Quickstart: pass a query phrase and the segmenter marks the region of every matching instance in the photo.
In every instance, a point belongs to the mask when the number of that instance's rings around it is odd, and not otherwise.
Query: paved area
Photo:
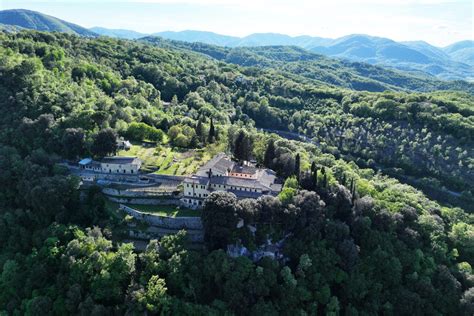
[[[170,189],[176,188],[182,182],[185,177],[183,176],[165,175],[161,175],[150,173],[128,174],[117,174],[96,172],[82,169],[75,165],[64,163],[64,165],[68,168],[71,174],[84,178],[90,177],[92,179],[96,179],[97,184],[101,185],[112,185],[110,184],[123,185],[132,188],[149,188],[146,190],[153,190],[153,187],[157,187],[155,190]]]

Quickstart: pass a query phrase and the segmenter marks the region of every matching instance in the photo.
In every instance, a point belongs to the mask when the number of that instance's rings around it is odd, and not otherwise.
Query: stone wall
[[[137,220],[145,222],[150,225],[166,229],[179,230],[183,229],[190,230],[203,230],[202,222],[200,217],[174,217],[176,218],[144,213],[129,207],[121,204],[119,208]]]
[[[142,205],[181,205],[181,203],[180,199],[176,198],[125,198],[121,197],[107,196],[107,198],[111,201],[118,203],[124,203]]]
[[[175,190],[165,191],[146,191],[144,190],[140,191],[139,189],[135,188],[135,190],[122,190],[111,188],[103,188],[102,191],[104,194],[113,196],[122,197],[133,197],[137,198],[141,197],[150,198],[154,198],[167,197],[172,196]]]

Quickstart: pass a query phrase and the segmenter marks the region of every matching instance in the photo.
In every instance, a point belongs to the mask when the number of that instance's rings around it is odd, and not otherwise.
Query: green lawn
[[[211,144],[202,149],[195,149],[189,150],[172,147],[165,145],[160,145],[151,148],[145,147],[138,143],[135,143],[130,150],[126,151],[123,150],[118,152],[118,156],[135,156],[141,159],[143,163],[141,170],[145,172],[151,172],[166,175],[190,175],[196,172],[199,167],[209,160],[216,154],[224,150],[224,144]]]
[[[142,212],[147,213],[154,214],[162,216],[179,217],[198,217],[202,214],[200,210],[194,210],[181,207],[178,207],[174,205],[145,205],[127,204],[123,204],[125,205]],[[119,213],[119,204],[106,199],[106,209],[110,215],[116,218],[121,216]]]
[[[132,208],[142,212],[147,213],[163,216],[180,217],[198,217],[202,214],[200,210],[194,210],[176,206],[172,205],[145,205],[125,204]]]

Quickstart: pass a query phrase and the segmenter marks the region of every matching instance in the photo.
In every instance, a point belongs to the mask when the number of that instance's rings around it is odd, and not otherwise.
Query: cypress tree
[[[235,141],[234,150],[234,154],[235,158],[239,160],[239,161],[248,160],[250,159],[252,148],[251,140],[244,130],[240,130]]]
[[[310,168],[311,172],[311,173],[315,173],[314,172],[316,169],[316,163],[313,161],[311,164],[311,170]]]
[[[326,171],[324,165],[321,169],[321,173],[323,174],[323,178],[322,187],[325,188],[327,187],[327,176]]]
[[[318,170],[319,169],[315,168],[313,178],[313,190],[316,190],[318,185]]]
[[[298,152],[295,159],[295,168],[294,172],[299,182],[300,176],[300,163],[301,163],[300,161],[301,157],[300,159],[300,155]]]
[[[208,141],[209,143],[213,143],[215,139],[215,128],[213,123],[213,119],[211,117],[210,124],[210,125],[208,137]]]
[[[273,160],[274,159],[276,155],[275,152],[275,145],[274,140],[270,140],[267,146],[266,150],[264,154],[264,164],[266,167],[271,168]]]
[[[205,141],[203,133],[203,127],[201,119],[199,119],[196,128],[196,134],[198,138],[199,141],[204,143]]]
[[[353,205],[356,198],[356,184],[354,181],[353,186],[352,193],[352,197],[351,201]]]

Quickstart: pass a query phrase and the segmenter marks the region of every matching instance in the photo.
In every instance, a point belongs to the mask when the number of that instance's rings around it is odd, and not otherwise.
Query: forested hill
[[[469,83],[461,80],[455,81],[443,81],[415,67],[405,67],[405,72],[381,67],[362,62],[353,62],[342,59],[330,58],[317,54],[296,46],[261,46],[265,43],[286,43],[284,39],[292,38],[275,34],[257,34],[248,38],[249,42],[241,47],[228,48],[206,44],[217,34],[202,32],[187,32],[182,39],[187,39],[189,35],[195,37],[195,43],[163,40],[155,36],[148,36],[140,39],[161,46],[177,47],[202,53],[219,60],[244,66],[266,67],[280,70],[283,75],[296,75],[291,79],[302,81],[298,77],[312,80],[314,84],[323,84],[363,91],[380,92],[387,90],[416,91],[423,92],[439,90],[457,90],[474,93],[474,83]],[[17,9],[0,11],[0,30],[15,31],[23,28],[41,31],[60,32],[75,34],[88,37],[95,37],[99,35],[94,30],[102,35],[132,39],[137,39],[146,35],[126,30],[115,30],[103,28],[95,28],[87,29],[42,13],[28,10]],[[447,49],[458,56],[469,55],[470,51],[469,44],[461,43]],[[354,40],[364,36],[344,38],[352,45],[361,44],[360,50],[366,41],[375,39],[366,36],[367,40]],[[226,45],[226,37],[222,37],[215,43]],[[470,66],[464,65],[463,71],[469,73]],[[342,45],[346,50],[354,51],[341,43],[337,41],[337,45]],[[166,38],[170,34],[164,32],[158,34]],[[324,44],[324,39],[316,39],[320,45]],[[395,45],[393,41],[377,39],[381,42],[389,42]],[[422,45],[419,43],[407,43],[407,45]],[[255,47],[247,47],[251,43],[255,43]],[[443,62],[437,61],[438,68]],[[426,50],[425,44],[421,49]],[[356,59],[362,61],[366,59]]]
[[[149,36],[139,40],[152,43],[161,47],[180,48],[198,52],[219,60],[243,66],[250,66],[271,68],[277,70],[284,74],[292,74],[307,80],[311,80],[316,84],[320,83],[357,90],[365,91],[380,92],[387,90],[394,90],[417,91],[423,92],[439,90],[457,90],[474,93],[474,83],[469,83],[465,81],[443,81],[420,72],[412,74],[371,65],[366,63],[353,62],[328,58],[295,46],[270,46],[230,48],[201,43],[192,43],[177,41],[164,40],[158,37]]]
[[[38,12],[24,9],[13,9],[11,10],[4,10],[0,11],[0,24],[9,25],[13,27],[18,27],[40,31],[61,32],[75,34],[83,36],[92,37],[99,36],[96,33],[78,25]]]
[[[436,47],[423,41],[407,42],[397,42],[387,38],[377,37],[364,34],[353,34],[334,39],[308,36],[300,36],[292,37],[284,34],[268,33],[260,33],[252,34],[242,38],[227,36],[209,32],[187,30],[179,32],[162,32],[153,34],[167,39],[185,41],[191,43],[199,42],[208,44],[232,47],[251,47],[281,45],[288,46],[295,46],[330,57],[362,62],[408,71],[421,72],[434,76],[440,79],[451,80],[457,79],[473,81],[473,69],[474,47],[472,41],[463,41],[447,47]]]
[[[83,37],[61,33],[24,31],[15,33],[0,32],[0,286],[0,315],[381,315],[472,315],[474,310],[474,221],[473,216],[474,96],[460,92],[411,93],[391,91],[376,93],[338,88],[278,69],[245,67],[216,60],[182,48],[160,47],[136,41]],[[123,136],[137,144],[150,143],[152,133],[156,156],[166,150],[206,152],[210,147],[224,148],[276,171],[285,182],[281,195],[236,201],[235,194],[214,192],[207,199],[202,214],[205,238],[202,251],[188,249],[184,232],[149,242],[145,251],[139,253],[126,241],[130,236],[124,226],[132,220],[105,201],[98,186],[79,190],[79,178],[70,175],[60,162],[88,157],[99,158],[116,150],[116,137]],[[244,246],[253,251],[269,242],[278,245],[281,259],[262,258],[254,261],[244,256],[233,258],[226,253],[227,245]],[[255,127],[284,130],[307,135],[313,142],[290,141]]]
[[[428,75],[443,80],[465,80],[472,81],[472,76],[474,64],[474,47],[472,41],[463,41],[444,48],[433,46],[423,41],[407,42],[398,42],[385,38],[376,37],[363,34],[354,34],[335,39],[306,36],[292,37],[284,34],[266,33],[257,33],[241,38],[200,31],[184,31],[180,32],[162,32],[151,34],[167,39],[185,41],[189,43],[203,43],[231,47],[257,47],[278,45],[298,47],[333,58],[339,58],[350,61],[361,62],[393,69],[417,73],[424,76]],[[91,37],[101,35],[129,39],[136,39],[147,35],[130,30],[96,27],[88,29],[39,12],[21,9],[0,11],[0,24],[4,24],[29,29],[43,31],[64,32]]]

